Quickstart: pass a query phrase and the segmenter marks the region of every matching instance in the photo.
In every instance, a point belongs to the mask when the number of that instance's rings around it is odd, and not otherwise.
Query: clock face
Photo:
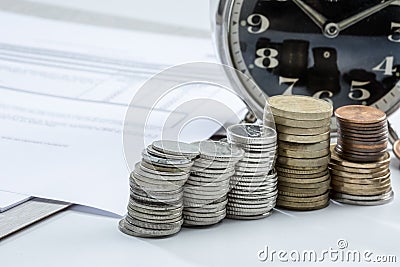
[[[227,5],[228,25],[228,40],[230,59],[233,66],[253,79],[267,96],[285,94],[308,95],[331,102],[335,108],[351,104],[369,105],[374,106],[386,112],[391,112],[400,100],[400,1],[361,0],[233,0]],[[263,97],[252,87],[242,80],[242,83],[250,95],[263,107]]]

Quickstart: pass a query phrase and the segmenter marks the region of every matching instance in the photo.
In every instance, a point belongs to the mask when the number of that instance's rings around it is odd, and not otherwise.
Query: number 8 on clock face
[[[400,1],[388,0],[257,0],[220,0],[218,12],[217,38],[219,49],[219,55],[223,63],[230,65],[252,78],[265,95],[270,96],[282,94],[308,95],[328,101],[336,108],[348,104],[371,105],[389,113],[397,109],[400,99]],[[264,103],[259,91],[247,81],[239,80],[241,91],[252,99],[256,109],[261,109]]]

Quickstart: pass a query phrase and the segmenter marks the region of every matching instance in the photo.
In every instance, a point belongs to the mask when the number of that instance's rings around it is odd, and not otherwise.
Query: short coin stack
[[[277,138],[275,130],[266,126],[250,124],[238,124],[228,127],[227,132],[228,142],[236,145],[244,150],[244,157],[236,164],[234,177],[233,175],[231,179],[231,189],[228,194],[227,217],[234,219],[257,219],[269,216],[276,203],[277,189],[277,175],[273,169],[276,153],[276,142]]]
[[[269,102],[276,124],[278,135],[278,154],[276,166],[278,174],[278,188],[279,192],[278,196],[277,205],[283,208],[295,210],[313,210],[326,207],[329,203],[329,191],[330,177],[328,169],[328,165],[330,158],[330,124],[333,108],[331,104],[325,101],[305,96],[292,96],[274,96],[269,98]]]
[[[230,178],[234,173],[234,165],[242,158],[244,153],[242,149],[224,142],[214,141],[201,141],[201,142],[192,143],[197,146],[200,152],[199,157],[194,161],[189,178],[184,187],[184,207],[183,214],[185,226],[202,226],[216,224],[226,217],[227,194],[229,190],[229,184]]]
[[[193,163],[192,158],[197,157],[199,153],[196,146],[184,143],[172,141],[156,141],[145,150],[142,154],[143,158],[141,162],[136,164],[135,168],[130,177],[130,198],[128,206],[128,214],[120,221],[119,226],[120,230],[125,234],[142,237],[158,237],[171,235],[179,232],[183,223],[183,187],[189,176],[190,168]]]
[[[353,105],[339,108],[335,111],[338,129],[338,144],[331,147],[332,155],[330,166],[332,180],[331,184],[332,190],[331,197],[337,201],[344,203],[360,205],[376,205],[383,204],[389,201],[393,198],[393,192],[391,188],[391,183],[389,166],[390,160],[390,155],[387,151],[388,137],[387,121],[385,113],[375,108],[366,106]]]

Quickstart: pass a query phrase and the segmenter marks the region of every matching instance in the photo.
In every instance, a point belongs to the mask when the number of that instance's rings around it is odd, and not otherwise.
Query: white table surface
[[[253,221],[240,221],[226,220],[212,227],[196,229],[184,228],[179,234],[172,237],[160,239],[143,239],[126,236],[117,230],[118,218],[83,212],[77,207],[65,211],[14,235],[0,242],[0,266],[111,266],[247,266],[272,264],[268,262],[260,262],[257,258],[257,253],[267,245],[272,250],[315,250],[319,252],[330,247],[337,249],[338,239],[345,239],[349,245],[349,249],[370,250],[376,255],[395,255],[400,262],[400,204],[399,195],[400,181],[399,161],[393,157],[391,168],[393,186],[396,196],[394,201],[384,206],[364,207],[332,203],[329,207],[322,210],[309,212],[298,212],[276,211],[269,218]],[[119,4],[135,6],[134,14],[141,19],[150,18],[152,13],[151,1],[104,1],[100,4],[96,1],[63,1],[33,1],[89,10],[92,6],[95,12],[107,12],[124,16],[130,16],[127,7]],[[206,30],[208,26],[208,7],[205,0],[190,1],[186,6],[195,8],[195,13],[184,12],[176,8],[178,0],[169,1],[173,7],[165,10],[175,10],[175,21],[171,23],[176,25],[190,18],[189,26],[200,30]],[[158,23],[167,23],[169,19],[157,14]],[[30,1],[10,1],[15,5],[24,5]],[[145,6],[144,11],[139,13],[139,3]],[[296,266],[309,266],[308,262]],[[338,267],[344,263],[332,263]],[[399,120],[399,112],[394,120]],[[397,264],[385,264],[390,267]]]

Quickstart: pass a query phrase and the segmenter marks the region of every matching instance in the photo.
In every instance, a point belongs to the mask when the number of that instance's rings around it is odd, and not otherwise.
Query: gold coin
[[[331,163],[334,163],[345,167],[349,167],[363,169],[373,169],[381,167],[388,164],[390,161],[390,153],[386,152],[384,157],[381,161],[377,162],[363,163],[357,163],[348,161],[343,159],[338,156],[335,150],[335,144],[334,144],[332,145],[331,146]]]
[[[305,202],[306,203],[319,201],[326,200],[329,198],[329,191],[324,194],[318,196],[310,197],[294,197],[290,196],[280,195],[278,197],[280,201],[285,201],[301,203]]]
[[[330,129],[329,125],[321,127],[311,128],[307,128],[293,127],[284,125],[276,124],[276,128],[278,132],[278,133],[282,133],[296,135],[317,135],[325,133],[329,131],[330,131]]]
[[[296,120],[283,117],[274,114],[274,120],[276,124],[292,127],[305,128],[303,129],[313,128],[330,127],[331,121],[330,117],[322,120]]]
[[[326,193],[330,191],[328,190],[324,191],[320,190],[323,192],[318,192],[307,190],[302,189],[302,192],[300,193],[285,191],[278,191],[278,198],[281,196],[287,196],[303,198],[310,197],[315,197]]]
[[[289,95],[279,95],[268,98],[268,102],[274,115],[277,115],[282,117],[300,120],[319,120],[326,119],[331,117],[333,112],[333,106],[326,101],[307,96]]]
[[[305,144],[293,143],[289,142],[279,141],[278,146],[279,149],[291,150],[298,151],[316,151],[325,149],[329,149],[330,145],[330,141],[328,138],[328,140],[312,144]]]
[[[292,158],[280,156],[277,158],[277,162],[281,165],[291,166],[300,167],[317,167],[321,166],[328,165],[328,164],[330,160],[330,156],[324,156],[324,157],[309,159],[304,159]]]
[[[325,186],[318,188],[295,188],[284,186],[280,186],[278,183],[278,192],[283,195],[298,194],[298,195],[309,196],[315,196],[320,195],[326,192],[329,188],[329,186]]]
[[[325,188],[329,188],[330,182],[330,178],[329,173],[327,176],[326,174],[325,180],[319,182],[311,183],[299,183],[291,181],[289,182],[283,181],[279,176],[278,180],[279,179],[278,185],[279,183],[279,187],[283,186],[293,188],[306,189]],[[307,179],[303,179],[306,181],[307,181]]]
[[[330,139],[330,131],[319,135],[295,135],[280,133],[278,133],[278,137],[279,141],[283,141],[287,142],[305,144],[312,144],[322,142],[327,140]]]
[[[316,158],[325,156],[329,155],[330,151],[328,148],[325,149],[313,151],[292,150],[280,149],[278,149],[278,155],[287,157],[296,158],[303,158],[301,159],[308,158]]]
[[[340,186],[332,185],[331,184],[332,189],[337,192],[346,194],[362,196],[370,196],[383,194],[390,190],[391,186],[389,185],[381,188],[363,189],[344,188]]]
[[[299,174],[295,174],[291,173],[283,172],[278,171],[278,175],[279,177],[283,177],[291,179],[295,179],[302,180],[304,179],[309,180],[321,178],[329,173],[329,170],[327,170],[317,173]]]
[[[329,198],[323,200],[312,202],[307,203],[303,202],[297,202],[285,201],[281,200],[278,198],[277,202],[277,206],[282,208],[294,210],[305,211],[321,209],[327,207],[329,204]]]
[[[275,167],[279,173],[280,172],[295,174],[301,175],[312,174],[320,173],[327,170],[328,168],[328,166],[310,167],[304,168],[306,167],[301,167],[289,166],[285,165],[283,166],[278,163],[275,166]]]

